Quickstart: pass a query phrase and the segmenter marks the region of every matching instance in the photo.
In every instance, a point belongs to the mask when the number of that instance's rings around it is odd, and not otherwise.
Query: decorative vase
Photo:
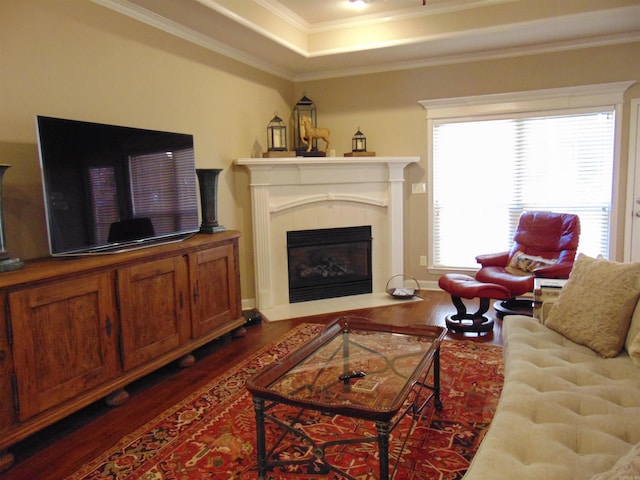
[[[199,181],[200,194],[202,217],[202,222],[200,228],[200,233],[211,234],[226,231],[226,228],[218,223],[217,216],[217,192],[218,178],[223,169],[196,169],[196,173]]]
[[[3,195],[2,188],[2,182],[4,174],[11,165],[3,164],[0,167],[0,272],[10,271],[19,269],[24,266],[24,262],[17,258],[11,259],[5,248],[5,234],[3,210],[2,199]]]

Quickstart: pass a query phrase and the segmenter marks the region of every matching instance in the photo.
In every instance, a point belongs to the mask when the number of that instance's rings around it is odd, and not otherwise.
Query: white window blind
[[[170,233],[186,227],[182,223],[185,217],[182,213],[192,210],[196,201],[191,195],[184,195],[185,191],[189,192],[196,180],[194,175],[178,179],[179,173],[192,171],[184,166],[184,162],[188,166],[193,160],[193,149],[135,155],[130,157],[129,166],[133,217],[148,217],[152,219],[156,234]],[[173,156],[174,163],[162,161],[162,157]]]
[[[88,171],[90,186],[90,190],[92,217],[94,222],[93,227],[88,233],[93,235],[92,241],[101,244],[107,241],[111,224],[118,221],[120,217],[117,196],[117,189],[114,169],[111,167],[90,167]]]
[[[581,221],[580,251],[590,255],[608,255],[609,233],[613,182],[615,115],[613,108],[535,116],[517,116],[481,119],[475,118],[462,120],[438,119],[433,122],[432,183],[433,193],[431,265],[437,269],[477,268],[475,255],[509,250],[519,216],[524,210],[544,210],[578,214]]]

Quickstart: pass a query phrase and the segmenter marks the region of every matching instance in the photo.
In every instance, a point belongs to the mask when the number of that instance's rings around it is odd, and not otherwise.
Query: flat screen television
[[[111,253],[181,240],[199,231],[198,191],[192,135],[40,116],[36,116],[37,131],[50,253],[54,256]]]

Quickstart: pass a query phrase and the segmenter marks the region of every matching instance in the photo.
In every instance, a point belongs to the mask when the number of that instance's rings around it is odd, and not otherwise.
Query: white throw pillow
[[[540,267],[554,265],[558,263],[558,259],[549,259],[539,256],[528,255],[518,250],[511,258],[508,266],[504,269],[513,275],[531,275],[536,269]]]
[[[610,470],[593,476],[591,480],[631,480],[640,478],[640,444],[636,444],[627,454],[620,458]]]
[[[546,326],[560,333],[576,343],[588,346],[605,358],[616,357],[624,346],[632,316],[640,294],[640,263],[622,263],[610,261],[603,258],[595,259],[580,253],[575,262],[568,281],[561,291],[556,302],[552,307],[545,322]]]

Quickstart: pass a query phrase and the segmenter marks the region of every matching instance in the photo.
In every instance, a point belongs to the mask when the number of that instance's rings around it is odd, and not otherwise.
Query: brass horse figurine
[[[310,153],[312,146],[312,139],[322,139],[326,144],[325,148],[322,152],[326,152],[329,148],[330,143],[329,138],[330,134],[330,130],[326,128],[317,128],[313,126],[310,117],[304,116],[300,118],[300,138],[303,145],[307,145],[306,151]]]

